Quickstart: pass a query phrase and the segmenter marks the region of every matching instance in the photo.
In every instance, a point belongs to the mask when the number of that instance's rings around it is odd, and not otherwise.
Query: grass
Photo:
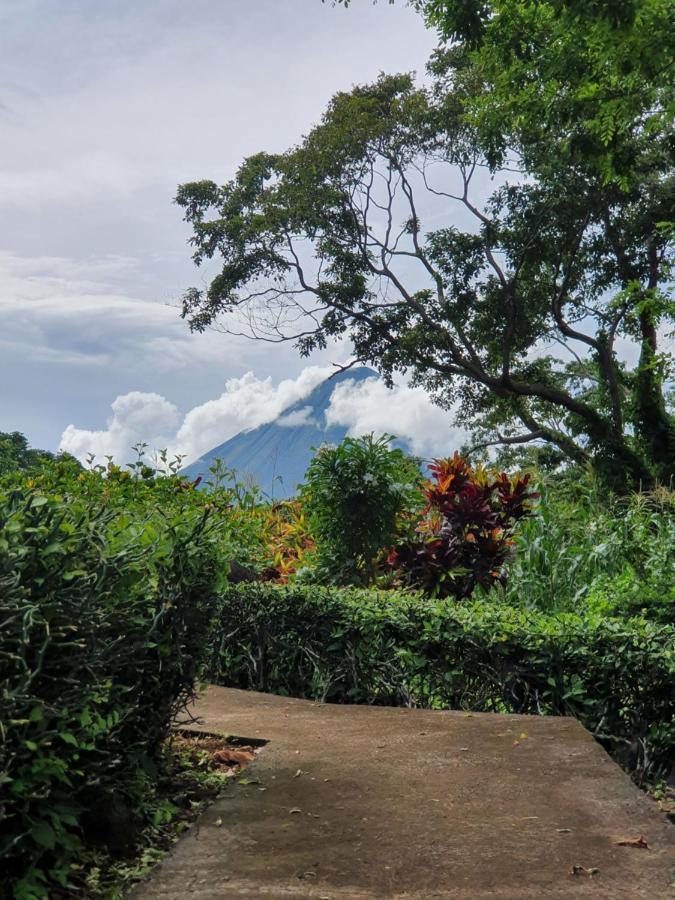
[[[499,589],[505,603],[548,612],[588,611],[617,615],[643,615],[663,621],[673,621],[675,604],[675,491],[664,488],[620,498],[607,497],[592,483],[582,481],[572,485],[543,486],[535,515],[520,522],[514,538],[514,553],[508,566],[506,585]]]

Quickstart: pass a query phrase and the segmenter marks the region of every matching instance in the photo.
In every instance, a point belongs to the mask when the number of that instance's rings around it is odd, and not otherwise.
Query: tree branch
[[[547,431],[541,428],[541,430],[513,436],[506,436],[499,434],[495,440],[476,444],[471,447],[467,450],[467,455],[472,453],[478,450],[501,445],[514,445],[528,443],[537,440],[547,440]]]

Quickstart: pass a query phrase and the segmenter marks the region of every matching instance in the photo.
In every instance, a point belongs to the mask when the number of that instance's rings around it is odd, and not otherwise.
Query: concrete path
[[[148,880],[131,893],[136,900],[215,900],[219,898],[309,898],[328,900],[371,898],[459,898],[463,900],[567,898],[626,900],[670,898],[675,877],[675,830],[574,719],[329,705],[211,687],[196,706],[204,730],[269,741],[239,783],[233,783]],[[650,848],[618,844],[643,837]]]

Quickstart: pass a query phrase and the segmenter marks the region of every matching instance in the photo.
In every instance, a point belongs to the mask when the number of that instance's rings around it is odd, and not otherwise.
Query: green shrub
[[[156,488],[89,473],[73,474],[73,470],[49,473],[39,487],[26,485],[0,492],[0,860],[6,890],[18,899],[78,896],[78,866],[83,844],[105,844],[114,852],[125,852],[147,810],[143,799],[149,795],[163,741],[174,717],[191,695],[199,672],[222,570],[211,514],[202,501],[194,502],[179,479]],[[43,490],[50,479],[62,490]]]
[[[623,570],[613,575],[598,575],[589,587],[583,602],[584,608],[605,615],[640,616],[652,621],[675,626],[675,572],[672,580],[667,586],[663,586],[663,578],[656,573],[652,576],[642,577],[627,563]],[[668,568],[672,570],[672,564],[668,562]]]
[[[639,780],[661,773],[672,763],[675,732],[675,629],[636,619],[625,621],[597,616],[584,618],[573,614],[551,615],[486,603],[453,604],[408,593],[365,590],[253,584],[229,587],[223,596],[211,656],[211,678],[225,685],[334,702],[367,703],[574,716],[581,720]]]
[[[421,508],[423,497],[420,489],[422,478],[416,461],[404,454],[402,450],[390,448],[391,435],[376,439],[369,435],[358,438],[345,438],[339,445],[320,447],[308,468],[301,491],[301,497],[307,516],[309,531],[316,544],[313,562],[315,580],[344,584],[369,584],[375,576],[377,555],[392,545],[399,533],[406,513]]]

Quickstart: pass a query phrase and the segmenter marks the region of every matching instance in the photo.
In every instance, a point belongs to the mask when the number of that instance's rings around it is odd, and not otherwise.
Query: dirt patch
[[[175,751],[187,755],[195,767],[219,772],[229,777],[236,775],[249,765],[267,742],[257,740],[253,743],[244,743],[243,739],[198,732],[178,731],[172,738],[172,744]]]

